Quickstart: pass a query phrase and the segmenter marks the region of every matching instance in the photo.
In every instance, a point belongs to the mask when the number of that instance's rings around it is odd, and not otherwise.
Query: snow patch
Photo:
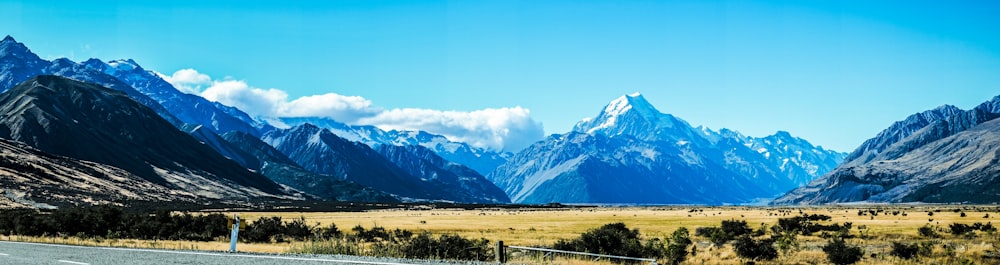
[[[534,193],[536,189],[546,182],[552,180],[561,175],[567,172],[574,170],[587,157],[582,155],[559,164],[546,170],[540,171],[525,178],[520,190],[510,198],[513,202],[524,201],[526,197]]]

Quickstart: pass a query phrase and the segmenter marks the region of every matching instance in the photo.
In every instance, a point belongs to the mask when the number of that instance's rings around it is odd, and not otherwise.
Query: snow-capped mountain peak
[[[39,58],[31,52],[23,43],[18,42],[12,37],[8,35],[0,42],[0,57],[5,57],[9,55],[13,55],[15,57],[21,58],[24,56],[30,55]]]
[[[630,94],[624,95],[610,102],[599,115],[598,117],[585,119],[576,126],[581,127],[590,127],[584,132],[589,133],[594,133],[601,130],[618,126],[623,116],[629,115],[629,113],[636,113],[638,117],[649,122],[657,120],[658,116],[663,115],[639,93],[635,92]]]
[[[625,135],[644,140],[659,140],[671,142],[681,141],[699,143],[708,141],[704,133],[690,126],[687,122],[669,114],[663,113],[658,110],[639,93],[632,93],[620,97],[610,102],[595,118],[582,120],[574,127],[574,131],[589,134],[601,134],[612,137]]]
[[[114,60],[107,63],[111,69],[107,70],[120,71],[129,72],[138,69],[142,69],[134,60],[130,59],[120,59]]]
[[[604,115],[611,116],[619,116],[624,114],[631,109],[646,113],[659,113],[640,93],[636,92],[630,94],[624,95],[612,101],[604,110]]]

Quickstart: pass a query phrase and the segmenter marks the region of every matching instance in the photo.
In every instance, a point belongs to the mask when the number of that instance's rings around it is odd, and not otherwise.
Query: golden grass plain
[[[991,205],[974,206],[960,205],[852,205],[847,206],[799,207],[711,207],[689,206],[667,207],[588,207],[553,209],[488,209],[465,210],[443,209],[394,209],[359,212],[238,212],[240,217],[252,222],[261,217],[279,216],[286,221],[304,217],[307,224],[323,227],[333,224],[346,233],[351,233],[351,228],[361,226],[369,229],[378,226],[389,230],[400,229],[437,235],[456,234],[469,238],[484,238],[494,242],[501,240],[507,245],[528,246],[548,246],[560,239],[572,239],[587,231],[609,223],[621,222],[633,229],[639,229],[643,239],[666,238],[679,227],[690,229],[697,251],[684,264],[743,264],[746,260],[738,258],[729,244],[720,248],[713,246],[707,238],[693,236],[697,227],[717,226],[724,220],[745,220],[754,230],[763,225],[774,226],[780,218],[787,218],[805,214],[818,214],[832,217],[826,224],[852,222],[852,235],[867,237],[848,239],[849,243],[862,246],[866,254],[859,264],[961,264],[966,261],[976,264],[1000,264],[1000,260],[983,259],[983,253],[996,250],[1000,243],[997,235],[980,232],[973,238],[951,235],[947,226],[953,223],[971,224],[993,222],[1000,217],[1000,207]],[[223,238],[210,242],[118,240],[104,240],[100,242],[70,238],[36,238],[11,236],[0,238],[6,240],[85,245],[224,251],[228,249],[228,242]],[[799,236],[800,249],[789,255],[782,255],[776,260],[757,264],[829,264],[820,248],[828,241],[817,236]],[[902,260],[889,255],[892,242],[918,242],[935,241],[934,256],[915,260]],[[285,253],[298,242],[265,244],[239,244],[238,250],[248,252]],[[943,237],[935,239],[922,238],[917,232],[919,227],[932,225]],[[550,264],[589,264],[569,259],[558,259]],[[867,214],[868,211],[878,211],[876,215]],[[234,212],[220,212],[230,216]]]

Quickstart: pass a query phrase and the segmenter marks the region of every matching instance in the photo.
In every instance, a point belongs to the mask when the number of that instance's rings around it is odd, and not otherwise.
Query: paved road
[[[433,264],[433,262],[400,263],[361,257],[315,255],[311,256],[279,255],[263,255],[238,253],[183,251],[97,247],[90,247],[32,243],[0,241],[0,264],[32,264],[79,265],[128,264],[140,265],[167,264],[234,264],[243,265],[286,264],[327,264],[372,265],[394,265]]]

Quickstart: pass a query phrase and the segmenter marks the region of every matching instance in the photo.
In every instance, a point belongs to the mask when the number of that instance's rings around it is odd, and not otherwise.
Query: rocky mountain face
[[[757,184],[701,157],[689,149],[682,149],[668,143],[643,141],[630,137],[609,137],[599,134],[572,132],[562,135],[554,135],[525,149],[490,175],[497,185],[504,188],[514,203],[548,203],[552,202],[573,203],[669,204],[718,204],[744,202],[769,195]]]
[[[238,131],[232,131],[221,136],[224,140],[255,159],[249,164],[250,168],[266,176],[273,181],[307,193],[324,200],[363,202],[395,202],[399,201],[390,195],[380,191],[365,187],[351,181],[343,180],[335,176],[314,173],[300,166],[276,149],[252,135]]]
[[[866,141],[858,148],[845,158],[845,164],[862,164],[872,161],[879,154],[894,144],[901,141],[921,129],[933,123],[940,122],[964,111],[952,105],[945,105],[937,108],[912,115],[901,121],[897,121],[874,137]]]
[[[770,198],[811,180],[834,167],[846,155],[814,146],[785,132],[762,138],[747,137],[727,129],[716,132],[703,127],[695,128],[683,120],[672,115],[661,113],[639,94],[631,94],[618,98],[606,106],[597,117],[584,120],[577,124],[571,133],[549,137],[519,153],[487,177],[507,192],[513,202],[628,203],[682,203],[715,204],[747,203],[755,200]]]
[[[1000,116],[1000,95],[965,112],[952,106],[945,106],[913,115],[892,125],[854,151],[847,161],[828,174],[775,200],[774,204],[816,204],[850,202],[956,202],[989,203],[1000,201],[997,178],[1000,174],[998,166],[1000,123],[996,118]]]
[[[364,143],[374,148],[379,145],[395,145],[399,146],[418,145],[428,148],[447,160],[464,165],[483,175],[490,173],[514,154],[503,152],[499,152],[471,146],[467,143],[452,141],[443,136],[420,131],[399,131],[395,130],[385,131],[373,126],[348,125],[328,118],[312,117],[301,117],[299,118],[282,118],[281,122],[290,126],[294,126],[309,123],[328,130],[341,137],[351,141]]]
[[[189,153],[208,153],[212,160],[222,158],[208,174],[195,170],[184,171],[192,177],[201,177],[202,184],[212,182],[233,164],[264,174],[269,178],[225,171],[227,176],[233,175],[237,178],[256,177],[257,185],[273,185],[267,188],[255,187],[261,194],[270,194],[285,187],[276,186],[272,180],[326,200],[397,201],[386,193],[362,186],[356,182],[397,194],[405,199],[424,200],[448,200],[464,202],[504,202],[506,197],[487,193],[488,186],[480,186],[468,175],[461,175],[454,165],[429,159],[415,149],[404,149],[418,153],[402,157],[412,157],[416,162],[439,166],[448,176],[415,176],[408,174],[371,149],[333,140],[336,152],[344,160],[326,161],[313,154],[300,153],[296,158],[315,157],[311,163],[302,164],[281,153],[282,158],[260,150],[268,148],[239,135],[258,137],[276,128],[265,122],[251,117],[239,109],[208,101],[201,97],[180,92],[154,72],[148,71],[132,60],[101,61],[95,58],[78,64],[67,59],[43,60],[12,38],[6,37],[0,44],[0,91],[38,75],[56,75],[107,87],[123,92],[130,98],[153,110],[170,124],[190,136],[180,141],[193,140],[202,147],[188,150]],[[149,131],[137,131],[127,137],[116,139],[112,137],[84,145],[73,145],[63,142],[33,139],[31,135],[20,135],[22,131],[32,134],[39,131],[20,128],[18,124],[10,126],[13,138],[32,144],[46,152],[88,159],[116,166],[161,185],[198,184],[193,182],[177,180],[175,172],[204,166],[205,161],[186,160],[172,168],[168,161],[176,157],[164,158],[154,152],[100,152],[102,144],[126,144],[138,138],[176,137],[175,131],[157,127],[161,132],[158,136]],[[384,131],[371,126],[349,126],[327,120],[329,128],[373,146],[386,143],[425,146],[454,160],[465,161],[484,171],[491,170],[505,159],[497,153],[471,147],[464,143],[449,141],[442,136],[411,132]],[[81,124],[72,119],[42,120],[44,128],[72,127],[65,130],[88,129],[92,132],[102,131],[96,123]],[[120,116],[107,115],[105,122],[142,112],[131,112]],[[214,183],[206,190],[223,189],[224,183]],[[240,132],[231,139],[225,139],[222,134]],[[297,122],[308,120],[324,124],[319,118],[304,118]],[[445,188],[470,188],[472,192]],[[172,143],[173,139],[163,139],[161,143]],[[147,139],[143,144],[159,144]],[[113,150],[117,148],[104,146],[102,150]],[[95,107],[94,111],[109,111]],[[126,146],[133,149],[144,146]],[[75,124],[64,125],[67,120]],[[249,185],[248,181],[236,184]],[[180,145],[171,151],[179,151]],[[237,194],[230,191],[226,196]],[[144,164],[154,160],[158,163]],[[205,150],[206,146],[215,151]],[[150,119],[144,116],[137,119]]]
[[[4,90],[37,75],[42,74],[43,70],[49,66],[50,62],[44,60],[33,53],[24,45],[16,41],[10,36],[6,36],[0,43],[0,91]]]
[[[278,129],[264,134],[261,140],[274,147],[307,170],[321,174],[335,176],[399,196],[404,200],[443,201],[463,201],[468,198],[459,196],[463,192],[477,192],[475,191],[459,191],[442,189],[439,182],[443,180],[424,175],[416,176],[410,174],[382,155],[363,143],[349,141],[336,135],[328,130],[309,124],[305,124],[287,129]],[[483,194],[473,194],[477,201],[489,200],[490,196]]]
[[[0,204],[9,207],[48,208],[94,204],[113,204],[128,201],[176,201],[193,202],[199,197],[187,191],[174,190],[147,180],[122,169],[102,164],[49,154],[22,143],[0,138],[0,193]]]
[[[422,181],[429,183],[437,189],[447,192],[448,197],[442,199],[458,202],[489,203],[509,203],[510,201],[506,194],[491,182],[474,170],[463,165],[445,160],[429,149],[419,145],[398,146],[394,145],[378,145],[374,149],[410,175],[420,177]]]
[[[11,69],[0,74],[0,91],[5,91],[15,85],[23,82],[34,76],[45,74],[62,76],[76,80],[92,83],[123,92],[136,101],[151,109],[163,118],[176,126],[180,126],[182,122],[175,117],[161,105],[152,99],[116,78],[75,62],[62,58],[50,62],[41,59],[21,43],[8,36],[0,42],[0,69]]]
[[[91,59],[79,64],[64,58],[48,61],[41,59],[24,45],[8,36],[0,42],[0,91],[5,90],[32,77],[42,74],[58,75],[78,80],[97,84],[124,92],[137,101],[153,109],[164,118],[179,126],[185,123],[201,125],[219,134],[234,130],[246,132],[256,135],[273,128],[265,123],[254,120],[248,115],[239,110],[206,100],[199,96],[182,93],[154,73],[147,71],[132,60],[119,60],[106,63],[96,59]]]
[[[47,153],[114,166],[156,184],[176,190],[189,192],[203,198],[210,198],[289,197],[283,188],[261,175],[251,172],[179,130],[148,107],[138,103],[122,92],[58,76],[42,75],[30,79],[0,94],[0,137],[24,143]]]
[[[222,134],[232,131],[239,131],[258,136],[264,132],[274,129],[269,124],[258,121],[238,109],[225,106],[218,103],[209,101],[199,96],[181,92],[153,72],[145,70],[133,60],[117,60],[106,63],[96,59],[91,59],[82,63],[86,67],[90,68],[114,77],[127,84],[154,100],[161,105],[170,113],[184,123],[198,125],[209,129],[217,134]]]
[[[842,161],[847,154],[825,149],[814,145],[803,139],[796,137],[785,131],[779,131],[773,135],[762,137],[754,137],[746,136],[738,132],[723,128],[717,133],[707,129],[703,129],[707,137],[717,145],[716,149],[729,150],[722,152],[728,157],[727,164],[731,170],[738,168],[731,158],[742,157],[747,160],[758,161],[756,168],[764,168],[768,174],[773,174],[783,183],[790,184],[792,188],[802,186],[832,170]],[[751,174],[755,167],[745,167]],[[775,187],[779,189],[790,189],[789,187]],[[756,153],[749,153],[747,149]]]

